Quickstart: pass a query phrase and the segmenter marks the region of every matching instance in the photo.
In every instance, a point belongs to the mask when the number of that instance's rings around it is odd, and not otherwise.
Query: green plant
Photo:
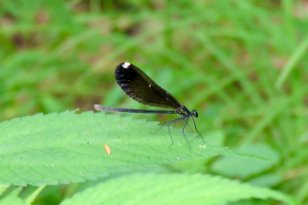
[[[17,0],[13,1],[0,1],[0,114],[0,136],[1,152],[6,154],[0,158],[2,183],[7,183],[0,188],[2,200],[11,200],[35,204],[56,204],[73,195],[80,199],[87,194],[111,188],[122,179],[131,180],[144,177],[144,184],[156,177],[161,179],[170,174],[170,182],[178,177],[183,186],[189,188],[190,184],[184,180],[202,173],[207,180],[226,179],[220,188],[238,179],[244,185],[262,186],[267,188],[259,198],[263,200],[265,196],[291,204],[293,199],[305,205],[308,199],[307,169],[307,115],[307,72],[308,23],[305,2],[301,0],[261,1],[250,0],[242,1],[109,1],[92,0],[88,1],[31,1]],[[171,130],[177,144],[171,148],[168,134],[165,129],[155,135],[151,132],[156,128],[155,123],[136,120],[115,116],[94,115],[87,112],[78,115],[71,112],[61,113],[65,110],[79,109],[83,111],[92,110],[93,104],[101,102],[105,105],[138,108],[142,106],[125,97],[114,81],[113,74],[115,65],[123,61],[132,62],[141,68],[188,107],[197,109],[200,116],[197,121],[198,127],[206,138],[208,145],[205,153],[188,150],[178,129]],[[113,172],[104,167],[101,160],[110,159],[117,154],[118,139],[115,133],[120,133],[126,144],[125,152],[119,156],[133,159],[131,151],[139,153],[138,161],[131,160],[129,169]],[[77,161],[76,156],[83,162],[94,163],[89,168],[97,168],[87,176],[83,175],[84,168],[69,164]],[[91,137],[96,136],[98,144],[77,146],[82,136]],[[72,150],[95,154],[94,158],[61,150],[61,144],[65,147],[74,146]],[[63,163],[73,174],[69,174],[62,169],[42,168],[47,165],[53,165],[55,158],[57,163]],[[48,177],[29,176],[33,165],[44,174],[54,173]],[[111,156],[106,154],[103,139],[108,136]],[[249,200],[248,203],[276,204],[276,201],[261,200]],[[30,185],[24,188],[7,186],[11,184],[20,185],[28,184],[43,185],[38,188]],[[234,194],[234,200],[249,199],[256,195],[248,194],[244,198]],[[117,129],[119,121],[127,123],[126,131]],[[190,133],[191,143],[198,147],[199,140]],[[57,146],[58,155],[50,149],[45,150],[49,146]],[[292,196],[291,200],[281,197],[282,192]],[[43,155],[34,147],[46,144],[38,150],[44,150]],[[22,151],[17,157],[8,157],[10,152],[15,154]],[[189,194],[180,188],[177,193],[183,191],[183,198]],[[141,144],[135,147],[130,144],[136,141]],[[151,160],[143,156],[142,152],[150,155]],[[29,116],[41,112],[51,114]],[[115,120],[114,124],[104,121],[107,119]],[[159,118],[141,116],[147,120]],[[78,196],[80,191],[92,187]],[[184,159],[175,160],[178,154]],[[128,197],[137,196],[133,191]],[[104,129],[97,127],[108,124]],[[129,172],[136,174],[128,177]],[[138,174],[131,168],[138,169]],[[70,185],[59,185],[65,182]],[[160,121],[168,120],[160,117]],[[98,178],[91,181],[85,179]],[[275,194],[267,189],[275,190]],[[65,124],[71,125],[65,129]],[[147,193],[144,187],[139,186]]]

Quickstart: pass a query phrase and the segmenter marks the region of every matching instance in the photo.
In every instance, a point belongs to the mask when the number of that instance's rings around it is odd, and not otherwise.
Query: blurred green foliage
[[[249,0],[245,1],[190,1],[186,0],[174,1],[138,1],[134,0],[124,1],[75,0],[65,1],[16,0],[12,1],[0,0],[0,92],[1,120],[41,112],[45,113],[76,109],[91,110],[93,104],[101,102],[106,105],[137,108],[142,106],[125,96],[115,83],[113,75],[114,68],[119,62],[128,61],[136,64],[189,108],[196,108],[199,112],[198,125],[201,132],[220,132],[222,144],[237,147],[253,147],[256,143],[264,149],[274,152],[280,160],[278,166],[245,173],[245,165],[237,167],[241,170],[239,175],[229,170],[235,169],[223,158],[207,165],[215,165],[208,171],[232,177],[239,177],[244,181],[253,183],[257,181],[267,186],[289,193],[303,203],[308,201],[308,151],[307,147],[308,135],[308,95],[308,16],[307,1],[278,0],[264,1]],[[52,188],[43,193],[42,200],[60,201],[66,195]],[[174,165],[176,170],[187,171],[196,164],[204,167],[203,162],[194,162],[180,165]],[[62,189],[68,194],[71,187]]]

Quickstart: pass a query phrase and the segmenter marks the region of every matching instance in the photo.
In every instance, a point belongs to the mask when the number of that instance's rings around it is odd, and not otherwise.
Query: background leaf
[[[256,187],[246,184],[242,184],[237,181],[226,179],[216,176],[193,174],[195,175],[181,174],[137,174],[107,181],[76,195],[73,197],[64,201],[61,205],[76,205],[80,204],[85,205],[89,204],[93,205],[104,204],[158,204],[162,205],[167,204],[196,204],[219,205],[251,198],[262,199],[264,200],[269,198],[277,200],[289,205],[296,204],[292,199],[285,195],[275,191],[266,188]]]

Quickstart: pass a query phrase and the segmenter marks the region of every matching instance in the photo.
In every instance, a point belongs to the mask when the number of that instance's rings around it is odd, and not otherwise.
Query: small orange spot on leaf
[[[111,148],[106,144],[104,144],[104,148],[107,154],[110,155],[111,153]]]

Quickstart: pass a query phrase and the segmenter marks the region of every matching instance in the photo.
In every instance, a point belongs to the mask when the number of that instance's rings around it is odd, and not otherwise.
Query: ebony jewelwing
[[[191,111],[184,105],[180,103],[169,93],[158,85],[148,76],[141,70],[136,66],[132,64],[127,62],[123,62],[118,65],[115,70],[115,77],[118,84],[121,88],[128,96],[141,103],[147,105],[166,108],[172,108],[172,110],[147,110],[139,109],[121,108],[107,107],[102,105],[96,104],[94,106],[94,110],[99,111],[117,112],[136,113],[159,114],[178,114],[182,117],[167,122],[168,126],[168,130],[173,144],[173,140],[170,133],[169,124],[183,119],[185,123],[183,129],[182,127],[182,132],[188,144],[189,144],[184,131],[188,123],[189,119],[192,119],[194,124],[195,129],[203,141],[205,143],[203,138],[197,128],[194,118],[198,118],[198,114],[195,109]]]

